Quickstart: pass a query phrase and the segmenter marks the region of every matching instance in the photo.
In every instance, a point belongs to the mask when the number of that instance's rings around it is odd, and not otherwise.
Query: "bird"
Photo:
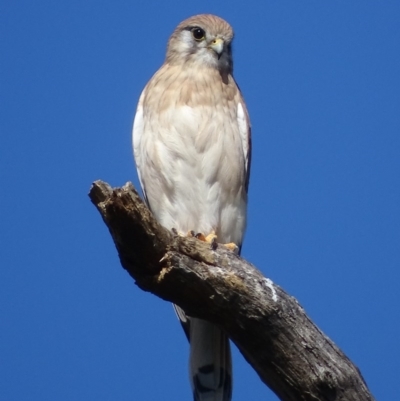
[[[133,124],[133,151],[139,179],[145,202],[161,225],[181,235],[199,233],[198,237],[204,240],[236,245],[236,252],[240,253],[246,226],[251,154],[251,127],[247,108],[240,90],[233,76],[232,42],[234,33],[230,24],[220,17],[209,14],[201,14],[190,17],[179,24],[173,32],[168,41],[165,61],[149,81],[140,95]],[[232,396],[232,368],[229,338],[219,327],[207,321],[189,316],[179,306],[174,307],[190,342],[189,375],[194,401],[230,401]]]

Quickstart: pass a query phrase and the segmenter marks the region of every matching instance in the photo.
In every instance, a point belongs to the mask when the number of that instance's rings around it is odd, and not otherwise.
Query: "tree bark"
[[[193,238],[178,236],[161,226],[142,201],[130,182],[123,187],[113,189],[106,183],[97,180],[92,186],[89,195],[92,202],[99,211],[113,238],[121,263],[142,290],[150,292],[167,301],[173,302],[185,310],[188,315],[210,321],[221,327],[238,347],[245,358],[257,372],[261,379],[283,401],[313,400],[355,400],[374,400],[358,369],[335,344],[316,327],[296,300],[269,279],[264,277],[255,267],[221,245],[216,250],[210,249],[210,245]]]

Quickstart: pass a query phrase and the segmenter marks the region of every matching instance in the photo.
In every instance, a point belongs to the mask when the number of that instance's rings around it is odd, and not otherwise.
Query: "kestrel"
[[[216,235],[219,243],[235,243],[240,249],[245,231],[251,148],[250,123],[245,103],[233,76],[232,48],[233,30],[225,20],[213,15],[195,15],[179,24],[169,39],[165,62],[148,83],[140,96],[133,127],[133,149],[141,186],[148,206],[161,224],[169,229],[175,229],[182,235],[191,232]],[[195,401],[230,401],[232,391],[232,378],[231,357],[228,337],[216,326],[204,320],[188,317],[181,308],[175,307],[190,342],[190,379]]]

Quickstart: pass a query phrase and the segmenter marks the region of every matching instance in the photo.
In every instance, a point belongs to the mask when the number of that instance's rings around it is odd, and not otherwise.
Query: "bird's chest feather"
[[[244,178],[244,157],[236,120],[226,113],[223,107],[216,107],[202,106],[194,107],[183,105],[160,113],[150,119],[152,127],[150,128],[152,140],[148,142],[148,150],[152,153],[151,158],[159,163],[160,171],[175,189],[182,185],[182,181],[194,192],[201,192],[203,196],[210,186],[219,185],[224,192],[237,192]]]
[[[141,152],[147,161],[146,167],[141,173],[150,205],[157,216],[164,225],[183,230],[190,229],[206,231],[219,228],[225,225],[224,220],[233,220],[243,213],[246,194],[244,186],[245,176],[245,165],[242,145],[236,115],[237,111],[234,104],[229,104],[229,99],[217,99],[210,95],[207,102],[200,91],[198,102],[192,96],[189,102],[189,87],[183,86],[176,97],[171,99],[172,107],[165,107],[165,97],[171,95],[166,91],[160,94],[159,107],[143,111],[148,113],[141,142]]]

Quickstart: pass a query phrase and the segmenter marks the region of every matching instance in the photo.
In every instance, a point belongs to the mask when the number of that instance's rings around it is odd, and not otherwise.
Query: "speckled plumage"
[[[191,230],[208,234],[214,229],[220,243],[233,242],[241,246],[245,229],[250,160],[250,124],[245,104],[232,75],[231,42],[233,38],[233,30],[227,22],[216,16],[206,14],[192,17],[179,24],[169,40],[165,62],[148,83],[140,97],[133,128],[133,148],[139,176],[146,201],[160,223],[169,229],[174,228],[183,234]],[[191,379],[195,400],[229,401],[231,396],[231,373],[229,343],[225,335],[217,328],[199,319],[188,318],[178,308],[178,314],[184,323],[190,320],[191,362]],[[195,39],[194,29],[202,29],[205,37],[200,40]]]

